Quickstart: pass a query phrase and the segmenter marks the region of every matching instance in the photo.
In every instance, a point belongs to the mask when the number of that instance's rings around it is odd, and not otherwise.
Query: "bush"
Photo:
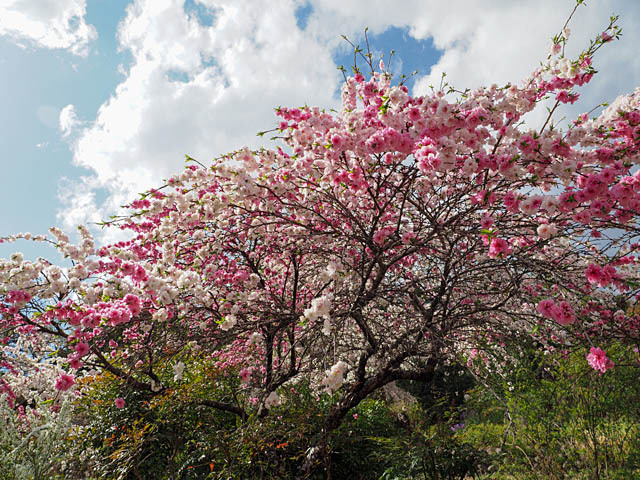
[[[503,384],[504,405],[500,404],[485,391],[475,391],[474,400],[466,406],[474,413],[469,420],[471,425],[460,435],[478,448],[492,452],[499,451],[502,461],[493,465],[494,476],[487,478],[503,478],[498,475],[514,475],[518,478],[624,479],[640,477],[640,395],[635,354],[614,346],[610,350],[617,359],[617,367],[601,374],[584,365],[584,352],[576,352],[564,358],[560,356],[543,356],[532,352]]]

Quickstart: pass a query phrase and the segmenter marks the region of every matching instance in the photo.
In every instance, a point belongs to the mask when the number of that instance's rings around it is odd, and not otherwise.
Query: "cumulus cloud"
[[[185,153],[204,161],[243,146],[258,147],[261,141],[255,134],[276,124],[272,108],[280,104],[296,106],[307,103],[335,106],[338,101],[331,96],[339,82],[339,73],[332,62],[331,51],[297,28],[294,1],[199,1],[213,16],[213,25],[202,24],[194,13],[185,11],[183,2],[171,0],[138,0],[128,7],[126,17],[119,27],[119,47],[130,51],[133,58],[124,80],[99,110],[91,125],[80,130],[72,145],[75,164],[93,170],[97,184],[110,193],[100,211],[107,216],[124,203],[121,198],[133,199],[137,193],[154,186],[183,166]],[[76,125],[72,110],[67,110],[70,125]],[[87,189],[79,188],[78,195],[88,195]]]
[[[76,113],[74,105],[69,104],[60,111],[58,119],[59,127],[63,137],[68,137],[75,131],[76,131],[80,123]]]
[[[90,169],[93,179],[65,187],[69,193],[65,200],[69,215],[63,210],[60,218],[83,222],[82,211],[105,218],[137,193],[156,185],[183,166],[185,153],[203,161],[246,145],[254,148],[261,144],[255,133],[274,126],[273,106],[313,104],[329,108],[337,106],[335,94],[341,78],[331,57],[339,49],[349,48],[339,34],[358,40],[367,26],[372,35],[393,27],[405,29],[414,39],[430,39],[442,53],[440,60],[416,82],[414,93],[426,93],[429,84],[439,84],[443,70],[451,84],[459,88],[519,81],[545,57],[550,37],[559,31],[574,2],[561,3],[551,0],[532,2],[452,0],[448,2],[416,0],[397,2],[391,7],[383,0],[316,0],[310,3],[299,0],[193,0],[212,20],[206,22],[180,0],[134,0],[118,30],[119,47],[130,52],[133,58],[124,78],[87,126],[81,126],[72,107],[65,107],[60,117],[62,133],[76,131],[71,140],[75,164]],[[611,12],[624,2],[623,39],[616,47],[616,55],[599,55],[595,65],[603,70],[590,89],[591,93],[572,116],[616,95],[632,89],[640,67],[634,48],[640,41],[636,19],[640,17],[640,6],[617,0],[605,0],[579,9],[573,23],[572,45],[583,47],[589,37],[601,31]],[[312,7],[304,29],[298,27],[294,11],[305,4]],[[99,203],[91,195],[95,188],[105,189],[107,200]]]
[[[3,0],[0,4],[0,35],[4,35],[21,44],[26,41],[41,47],[55,49],[65,49],[76,55],[87,56],[89,43],[97,37],[97,32],[93,26],[85,22],[86,0]]]
[[[430,93],[430,85],[438,87],[444,72],[450,85],[462,90],[486,85],[518,83],[544,60],[552,36],[559,32],[574,6],[574,2],[559,2],[555,0],[539,0],[535,2],[515,2],[508,0],[481,2],[465,0],[436,1],[410,0],[395,3],[392,9],[383,0],[316,0],[308,28],[312,30],[320,37],[336,31],[361,33],[367,25],[373,33],[379,33],[392,26],[408,29],[410,35],[417,39],[432,39],[434,46],[443,52],[439,61],[416,80],[414,94]],[[566,54],[574,57],[607,25],[612,12],[624,13],[620,21],[623,31],[622,40],[607,48],[616,51],[613,56],[605,51],[598,52],[594,65],[601,71],[589,86],[587,96],[574,106],[566,106],[558,111],[558,119],[564,115],[571,118],[634,88],[640,73],[640,60],[634,52],[640,42],[640,3],[617,0],[602,0],[579,8],[571,22],[572,33]],[[534,126],[544,115],[544,109],[539,109],[528,122]]]
[[[68,225],[76,225],[85,224],[89,222],[96,223],[105,220],[97,215],[97,211],[98,207],[96,199],[96,191],[100,186],[92,176],[85,176],[83,177],[71,179],[64,177],[58,182],[58,195],[61,200],[66,203],[67,207],[64,213],[64,218],[58,218]]]

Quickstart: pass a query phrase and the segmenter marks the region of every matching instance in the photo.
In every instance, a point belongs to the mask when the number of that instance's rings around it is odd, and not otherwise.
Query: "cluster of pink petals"
[[[26,303],[31,299],[31,295],[27,292],[20,290],[14,290],[16,291],[11,291],[7,293],[5,297],[5,301],[11,303]]]
[[[592,263],[587,268],[585,271],[585,275],[589,283],[597,284],[598,286],[603,287],[608,285],[619,278],[616,269],[612,265],[608,265],[604,267],[601,267],[597,265]]]
[[[488,255],[490,258],[505,257],[512,253],[512,249],[508,242],[501,238],[493,238],[490,243]]]
[[[537,311],[547,318],[552,319],[565,326],[572,324],[577,320],[570,304],[566,301],[562,301],[556,304],[552,299],[544,299],[537,304]]]
[[[592,368],[597,371],[604,373],[609,369],[613,368],[614,362],[606,356],[606,352],[599,348],[595,347],[591,347],[590,352],[586,356],[587,361]]]
[[[71,388],[75,383],[75,378],[73,375],[65,374],[61,374],[56,380],[55,385],[55,389],[61,391],[65,391]]]

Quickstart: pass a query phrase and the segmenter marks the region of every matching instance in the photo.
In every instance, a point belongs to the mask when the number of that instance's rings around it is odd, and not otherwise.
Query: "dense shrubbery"
[[[495,453],[500,462],[494,462],[492,478],[633,479],[640,475],[640,384],[636,381],[639,370],[637,354],[628,354],[613,346],[610,351],[618,353],[619,367],[602,375],[583,365],[584,352],[567,355],[543,355],[539,350],[529,351],[524,360],[513,372],[505,376],[505,382],[488,390],[479,386],[473,393],[473,399],[467,403],[467,426],[459,435],[463,439],[486,451]],[[497,401],[493,393],[497,393],[503,402]]]
[[[611,346],[619,367],[601,374],[586,366],[583,353],[547,355],[536,349],[529,348],[515,367],[485,385],[472,381],[468,371],[457,365],[439,370],[430,383],[406,382],[359,404],[329,438],[320,455],[321,463],[307,466],[308,479],[334,478],[398,480],[417,479],[634,479],[640,474],[640,385],[637,381],[638,355]],[[131,391],[123,408],[116,408],[114,401],[123,389],[109,374],[100,374],[90,381],[83,396],[76,399],[73,418],[67,403],[59,413],[49,412],[36,419],[31,415],[28,430],[21,429],[18,417],[1,432],[2,478],[19,480],[34,478],[103,479],[160,479],[295,478],[316,443],[313,435],[319,432],[323,416],[332,403],[329,394],[315,395],[309,387],[301,384],[282,397],[284,402],[265,418],[255,415],[242,422],[234,415],[198,405],[198,398],[211,398],[214,390],[220,399],[242,394],[241,387],[233,394],[231,380],[214,376],[210,365],[200,362],[180,388],[155,396]]]

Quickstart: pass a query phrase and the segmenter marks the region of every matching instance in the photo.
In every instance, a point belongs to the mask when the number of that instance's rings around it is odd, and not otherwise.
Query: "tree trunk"
[[[419,371],[385,370],[363,382],[355,383],[342,398],[332,409],[326,418],[323,429],[316,444],[310,448],[306,460],[298,471],[297,479],[307,478],[313,468],[321,459],[323,455],[328,455],[328,441],[332,432],[340,426],[347,413],[376,390],[396,380],[407,379],[429,382],[433,378],[437,361],[430,359],[425,368]]]

